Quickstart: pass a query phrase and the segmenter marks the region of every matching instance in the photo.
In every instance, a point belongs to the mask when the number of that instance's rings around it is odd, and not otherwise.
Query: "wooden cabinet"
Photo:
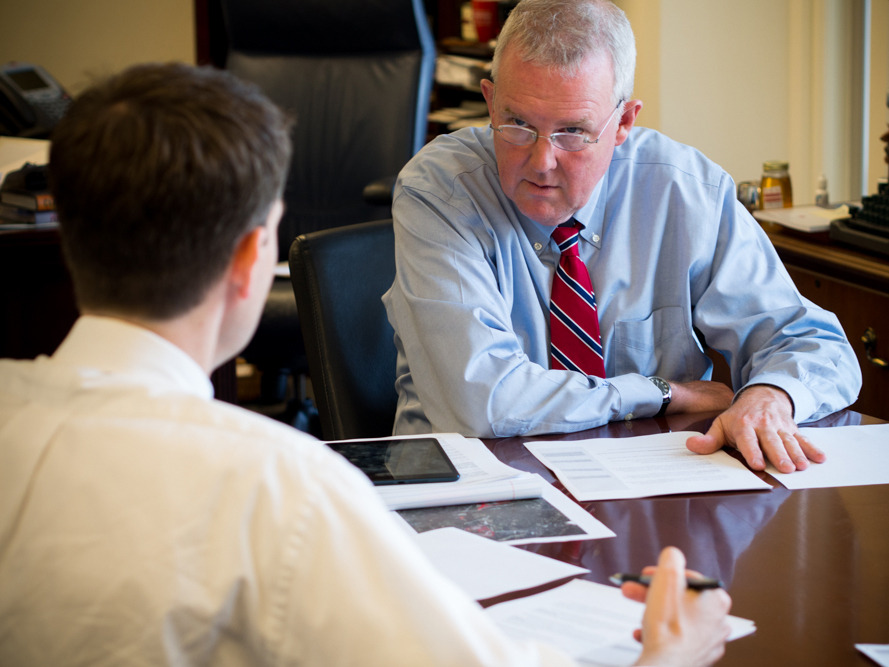
[[[852,407],[856,411],[889,420],[889,258],[865,253],[830,242],[826,233],[805,235],[765,222],[764,228],[801,293],[814,302],[837,315],[855,351],[862,369],[863,383],[859,399]],[[862,338],[867,338],[870,342],[866,344]]]

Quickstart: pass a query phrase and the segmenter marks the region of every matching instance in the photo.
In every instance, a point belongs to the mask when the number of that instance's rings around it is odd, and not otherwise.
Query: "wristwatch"
[[[660,417],[664,415],[672,397],[672,389],[669,383],[661,377],[655,376],[649,376],[648,378],[661,392],[663,397],[663,401],[661,406],[655,417]]]

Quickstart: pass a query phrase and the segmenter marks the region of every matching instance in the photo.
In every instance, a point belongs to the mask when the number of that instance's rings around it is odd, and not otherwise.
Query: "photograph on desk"
[[[500,542],[521,543],[548,540],[567,540],[588,539],[589,535],[576,523],[543,498],[529,498],[529,499],[460,505],[398,511],[399,516],[415,530],[420,533],[445,527],[453,527]]]

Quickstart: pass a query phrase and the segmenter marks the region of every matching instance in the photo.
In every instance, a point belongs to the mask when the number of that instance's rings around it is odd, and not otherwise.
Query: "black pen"
[[[687,577],[686,582],[689,589],[699,591],[724,587],[722,582],[718,579],[706,577]],[[649,586],[651,582],[651,575],[646,575],[623,573],[611,575],[610,580],[613,584],[618,585],[628,582],[634,582],[639,583],[645,586]]]

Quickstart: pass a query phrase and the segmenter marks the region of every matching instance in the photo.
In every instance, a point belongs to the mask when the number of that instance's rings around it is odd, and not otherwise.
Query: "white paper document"
[[[531,588],[562,579],[587,573],[587,569],[481,537],[456,528],[444,528],[419,534],[415,538],[421,549],[437,569],[475,600],[483,600],[507,593]]]
[[[856,644],[855,647],[881,667],[889,667],[889,645],[871,644]]]
[[[812,464],[805,470],[788,473],[780,473],[770,463],[765,470],[777,479],[781,484],[790,489],[798,489],[881,484],[889,484],[889,424],[845,426],[826,428],[800,428],[800,433],[806,436],[820,449],[825,452],[827,458],[823,464]]]
[[[720,451],[707,455],[700,455],[690,452],[684,444],[693,432],[673,432],[659,434],[626,438],[600,438],[587,440],[550,442],[540,441],[524,443],[528,450],[556,475],[569,492],[579,501],[635,498],[663,495],[719,491],[767,489],[772,488],[726,452]]]
[[[545,486],[551,486],[540,477],[511,467],[503,463],[478,439],[469,439],[457,434],[428,434],[413,436],[399,436],[406,438],[436,437],[460,474],[459,480],[452,482],[401,484],[375,487],[389,509],[402,509],[439,506],[465,503],[486,502],[524,498],[540,497]],[[389,438],[375,438],[375,440],[384,440]]]
[[[632,632],[641,626],[644,605],[624,597],[619,588],[581,580],[574,580],[562,586],[542,593],[495,605],[485,611],[507,634],[518,640],[532,640],[556,646],[585,665],[615,666],[632,665],[641,653],[641,646],[633,637]],[[748,635],[756,630],[753,621],[730,616],[731,640]]]

